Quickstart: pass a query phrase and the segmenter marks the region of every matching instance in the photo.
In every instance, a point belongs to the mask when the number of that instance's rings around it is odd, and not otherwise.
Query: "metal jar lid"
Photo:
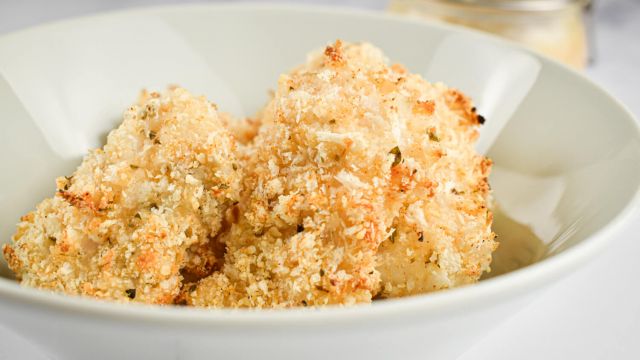
[[[590,0],[431,0],[436,2],[447,3],[458,5],[507,10],[514,11],[555,11],[565,9],[571,6],[587,6],[590,2]]]

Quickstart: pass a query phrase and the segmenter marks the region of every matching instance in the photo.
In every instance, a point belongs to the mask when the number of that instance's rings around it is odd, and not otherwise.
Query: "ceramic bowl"
[[[2,340],[54,359],[275,359],[427,359],[453,359],[499,323],[516,312],[544,288],[599,254],[634,208],[640,182],[640,138],[637,123],[621,104],[581,75],[561,65],[509,43],[466,30],[383,14],[321,8],[245,5],[193,5],[132,10],[54,23],[0,37],[0,164],[0,242],[9,242],[19,217],[54,192],[54,177],[72,172],[87,149],[101,146],[105,133],[116,125],[123,111],[142,87],[160,89],[175,83],[215,100],[221,108],[240,116],[254,113],[267,100],[267,90],[275,87],[277,75],[304,61],[307,52],[336,40],[368,41],[382,48],[389,57],[432,81],[442,81],[471,95],[487,121],[477,148],[494,159],[495,167],[491,178],[496,204],[495,230],[501,243],[491,276],[474,285],[425,295],[376,302],[369,306],[263,311],[206,310],[192,308],[125,305],[68,297],[18,286],[3,262],[0,283],[0,328],[16,340]]]

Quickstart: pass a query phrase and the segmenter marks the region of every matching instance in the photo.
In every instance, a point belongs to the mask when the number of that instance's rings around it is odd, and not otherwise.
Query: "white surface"
[[[503,128],[483,127],[480,132],[500,131],[488,154],[496,163],[491,180],[500,185],[493,197],[509,217],[529,226],[537,241],[523,243],[494,264],[520,264],[522,249],[544,242],[553,256],[541,263],[467,287],[420,296],[384,301],[360,307],[244,312],[173,307],[135,307],[68,297],[19,287],[14,281],[0,278],[0,323],[60,359],[199,359],[214,352],[225,358],[300,359],[351,358],[355,355],[373,360],[393,357],[453,359],[518,310],[545,287],[598,254],[629,215],[628,203],[640,185],[640,135],[634,121],[620,105],[583,77],[516,47],[484,35],[443,26],[372,13],[266,6],[217,7],[195,6],[148,9],[86,18],[40,27],[0,38],[0,53],[21,54],[22,62],[0,61],[0,74],[8,81],[0,81],[0,114],[8,131],[0,133],[0,153],[13,155],[2,157],[2,165],[13,171],[0,173],[0,202],[13,206],[0,206],[0,241],[8,241],[16,220],[50,191],[50,179],[68,172],[55,169],[77,164],[56,146],[78,127],[71,116],[54,116],[52,102],[71,114],[79,108],[104,107],[102,114],[85,115],[79,144],[90,144],[109,120],[119,117],[125,104],[108,104],[101,98],[108,93],[131,93],[148,84],[96,80],[92,86],[77,86],[76,72],[93,79],[117,79],[140,72],[140,63],[156,61],[153,50],[134,54],[136,62],[85,57],[80,49],[91,49],[96,42],[117,42],[117,49],[134,49],[141,38],[119,34],[135,26],[158,35],[144,37],[145,45],[171,51],[188,52],[207,65],[230,90],[247,114],[259,110],[277,75],[299,62],[310,49],[335,38],[368,39],[414,72],[427,73],[434,80],[453,84],[477,99],[478,111],[489,114],[496,96],[519,109]],[[496,213],[494,228],[501,236],[503,245],[524,240],[514,232],[528,228]],[[32,101],[27,87],[48,88],[48,102]],[[178,72],[166,66],[175,84],[191,79],[194,74]],[[51,64],[60,65],[48,71],[39,71],[43,48]],[[421,38],[421,47],[397,41],[409,34]],[[67,77],[59,78],[80,56],[84,58]],[[513,86],[513,74],[526,74]],[[207,96],[216,96],[216,89],[204,89]],[[61,46],[72,37],[75,47]],[[506,86],[517,90],[507,95],[502,91]],[[490,80],[473,74],[495,74]],[[200,74],[201,66],[185,69]],[[50,131],[52,125],[63,128],[59,133]],[[470,76],[456,77],[464,68]],[[137,81],[149,81],[153,74],[148,75]],[[47,167],[37,166],[47,158]],[[22,179],[35,179],[30,185]]]
[[[640,215],[637,210],[633,222],[617,238],[600,258],[550,288],[527,307],[494,331],[458,360],[505,359],[537,360],[574,359],[588,360],[605,359],[640,359],[640,274],[638,258],[640,251]],[[595,38],[596,44],[596,62],[586,73],[621,100],[634,114],[636,118],[640,117],[640,41],[640,0],[596,0]]]
[[[636,214],[634,224],[627,229],[598,260],[551,287],[526,308],[491,333],[482,341],[464,355],[460,359],[565,359],[569,358],[588,359],[640,359],[640,349],[635,344],[640,336],[640,288],[638,284],[640,269],[637,265],[637,258],[640,253],[640,216]],[[640,79],[640,48],[637,36],[640,32],[640,4],[637,0],[603,1],[598,4],[596,37],[598,46],[596,66],[589,70],[589,74],[627,104],[636,115],[640,114],[640,94],[637,90]],[[75,6],[81,4],[94,4],[96,10],[142,3],[147,1],[120,1],[101,4],[97,1],[80,2],[67,0],[58,8],[52,9],[41,6],[45,1],[19,3],[0,2],[0,30],[10,30],[42,20],[63,16],[69,16],[94,10],[91,6]]]

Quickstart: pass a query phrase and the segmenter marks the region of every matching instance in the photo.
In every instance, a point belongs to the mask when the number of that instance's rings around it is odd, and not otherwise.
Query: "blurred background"
[[[491,32],[524,44],[586,73],[626,103],[636,114],[640,114],[640,92],[630,87],[631,79],[640,80],[640,72],[637,68],[640,61],[640,0],[368,0],[292,0],[276,2],[309,5],[337,6],[390,12],[437,21],[443,21]],[[0,0],[0,34],[45,22],[94,13],[144,6],[184,3],[219,3],[225,1],[215,0],[193,0],[189,1],[171,0]],[[254,3],[271,3],[276,1],[254,0]],[[226,1],[237,3],[246,1]]]
[[[390,12],[432,21],[443,21],[487,31],[521,43],[554,58],[584,73],[627,105],[636,116],[640,114],[640,0],[362,0],[305,0],[287,2],[305,5],[336,6]],[[637,262],[621,261],[638,252],[640,221],[594,263],[553,286],[547,294],[511,319],[463,356],[460,360],[491,359],[640,359],[637,341],[640,336],[640,293],[636,287],[619,284],[636,284],[639,273]],[[77,16],[143,6],[188,3],[176,0],[0,0],[0,35],[38,24]],[[9,342],[0,347],[0,360],[12,347],[19,349],[20,343]],[[191,2],[220,3],[214,0],[196,0]],[[601,284],[594,290],[592,284]]]

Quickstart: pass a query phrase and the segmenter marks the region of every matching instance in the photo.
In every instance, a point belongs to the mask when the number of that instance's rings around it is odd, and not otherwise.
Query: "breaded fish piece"
[[[398,86],[398,117],[402,119],[401,140],[398,146],[399,162],[392,169],[393,186],[387,200],[388,206],[397,209],[392,226],[393,235],[381,244],[377,258],[377,269],[381,272],[382,288],[379,297],[397,297],[427,292],[476,282],[485,271],[489,271],[493,252],[497,247],[491,227],[493,217],[489,207],[490,189],[487,180],[492,163],[489,159],[477,154],[473,146],[478,136],[477,127],[485,119],[478,115],[470,100],[462,94],[441,84],[429,84],[418,75],[406,74]]]
[[[22,217],[11,245],[5,245],[3,251],[9,265],[23,285],[112,300],[165,304],[172,303],[180,291],[184,275],[195,279],[208,275],[219,266],[224,248],[217,240],[225,211],[239,199],[242,175],[235,154],[235,140],[225,129],[215,106],[201,97],[194,97],[183,89],[173,88],[162,95],[144,92],[139,103],[125,111],[123,123],[109,134],[106,146],[89,153],[72,176],[57,179],[57,191],[54,197],[45,200],[32,212]]]
[[[376,268],[376,253],[381,242],[389,236],[393,212],[384,205],[391,184],[392,166],[396,158],[392,151],[398,144],[394,131],[396,111],[391,103],[396,75],[385,63],[385,59],[379,50],[369,45],[343,45],[338,42],[321,53],[312,56],[308,63],[281,77],[274,97],[262,112],[262,126],[250,149],[245,167],[244,192],[238,212],[239,219],[226,237],[227,251],[222,271],[202,280],[185,293],[187,305],[226,307],[279,307],[366,303],[370,302],[379,289],[380,275]]]
[[[262,113],[263,126],[250,152],[246,167],[245,192],[240,208],[240,220],[226,237],[227,249],[223,270],[189,288],[185,296],[189,305],[204,306],[259,307],[367,303],[374,297],[394,297],[436,290],[474,282],[489,268],[492,252],[496,247],[491,227],[492,216],[488,208],[489,189],[487,178],[492,162],[476,153],[473,147],[481,118],[464,95],[441,84],[432,84],[396,65],[389,66],[380,50],[368,44],[354,45],[337,42],[288,75],[281,76],[275,97]]]

